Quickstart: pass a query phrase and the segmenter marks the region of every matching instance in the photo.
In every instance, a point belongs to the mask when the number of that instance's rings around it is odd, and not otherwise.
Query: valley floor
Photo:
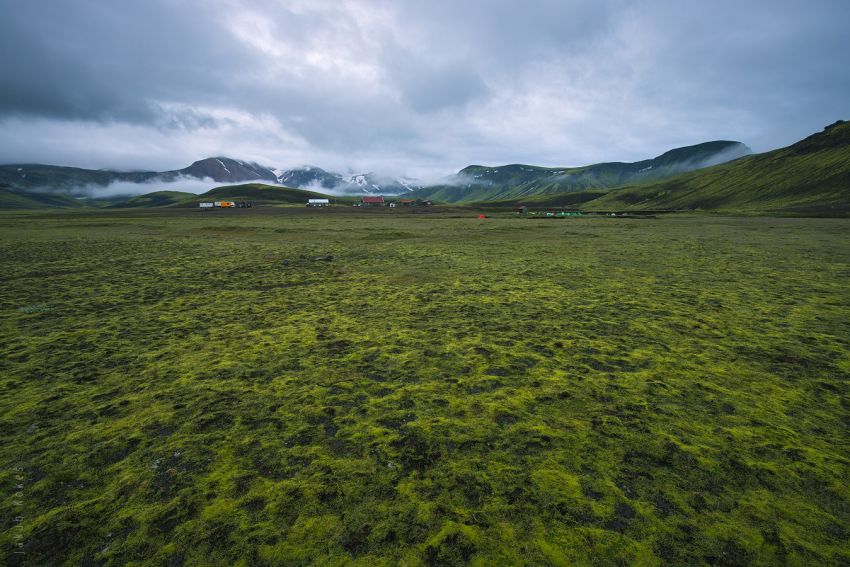
[[[465,211],[316,211],[259,209],[211,213],[190,210],[78,213],[4,214],[0,219],[3,288],[0,297],[0,542],[4,564],[15,565],[771,565],[847,565],[850,553],[850,219],[675,217],[636,220],[601,218],[531,220],[505,215],[482,220]]]

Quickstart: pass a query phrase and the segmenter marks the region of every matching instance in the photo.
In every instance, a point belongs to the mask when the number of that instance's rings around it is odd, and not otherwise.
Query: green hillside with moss
[[[159,174],[147,171],[121,172],[106,170],[95,170],[72,167],[38,164],[9,164],[0,166],[0,183],[26,191],[44,189],[56,193],[67,193],[84,186],[98,186],[105,187],[114,182],[121,181],[135,183],[144,183],[156,178]]]
[[[839,121],[824,130],[786,148],[751,156],[649,185],[617,189],[585,204],[589,208],[675,209],[718,210],[804,210],[811,209],[845,211],[850,210],[850,122]]]
[[[608,191],[596,190],[584,190],[586,191],[566,192],[496,200],[487,200],[467,204],[470,206],[489,209],[514,208],[525,206],[533,209],[546,208],[580,209],[585,203],[589,203],[605,195]]]
[[[121,200],[112,204],[111,207],[121,208],[154,207],[170,206],[180,204],[197,199],[197,195],[191,193],[179,191],[157,191]]]
[[[578,167],[543,167],[521,164],[516,164],[494,167],[474,165],[461,169],[453,183],[428,187],[414,191],[414,196],[445,202],[468,202],[502,200],[576,191],[608,189],[634,183],[645,183],[731,160],[751,153],[750,149],[740,142],[726,141],[715,141],[671,150],[655,158],[631,163],[610,162]]]
[[[0,186],[0,209],[40,209],[62,207],[110,208],[114,209],[127,208],[196,207],[200,201],[225,200],[250,201],[258,205],[291,204],[305,204],[309,198],[327,198],[337,203],[349,204],[359,201],[358,197],[339,197],[298,189],[262,184],[242,184],[218,187],[200,195],[178,191],[158,191],[136,196],[124,197],[119,196],[104,198],[74,198],[66,195],[54,193],[41,193]]]
[[[330,195],[299,189],[264,184],[252,183],[248,184],[234,185],[219,187],[197,196],[195,200],[250,200],[256,203],[280,203],[305,204],[307,200],[312,198],[317,199],[327,198],[343,202],[354,202],[360,199],[353,197],[335,197]]]
[[[31,209],[54,208],[79,208],[85,204],[72,197],[66,195],[23,191],[6,186],[0,185],[0,210],[10,210],[19,209],[26,210]]]

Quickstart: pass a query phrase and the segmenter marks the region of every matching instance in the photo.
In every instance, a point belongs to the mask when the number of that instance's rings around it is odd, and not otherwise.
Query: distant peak
[[[236,182],[258,180],[276,181],[276,176],[270,168],[255,163],[223,156],[205,158],[197,161],[176,173],[199,178],[210,178],[217,182]]]
[[[741,156],[751,154],[752,150],[742,142],[725,140],[716,140],[689,146],[685,146],[669,150],[654,159],[661,160],[665,158],[674,157],[678,159],[689,156],[703,156],[710,154],[733,151]]]
[[[830,148],[841,148],[850,146],[850,122],[839,120],[825,127],[823,131],[814,134],[788,147],[795,153],[808,153]]]

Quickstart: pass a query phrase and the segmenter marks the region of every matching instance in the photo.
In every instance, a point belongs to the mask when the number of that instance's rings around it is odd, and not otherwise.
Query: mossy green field
[[[258,209],[206,213],[190,210],[2,215],[3,283],[0,300],[1,550],[8,565],[765,565],[848,565],[850,555],[850,219],[666,216],[655,219],[576,218],[540,220],[503,216],[480,220],[469,212]]]

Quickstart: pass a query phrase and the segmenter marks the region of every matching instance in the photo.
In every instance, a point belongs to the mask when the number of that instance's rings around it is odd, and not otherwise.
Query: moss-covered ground
[[[593,218],[533,220],[507,216],[481,220],[468,213],[254,211],[8,214],[0,219],[3,287],[0,296],[0,563],[12,565],[309,565],[848,565],[850,558],[850,221],[842,219],[671,217],[636,220]]]

